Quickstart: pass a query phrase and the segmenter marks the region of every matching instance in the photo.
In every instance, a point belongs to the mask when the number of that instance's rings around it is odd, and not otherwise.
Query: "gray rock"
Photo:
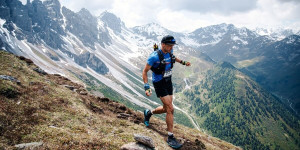
[[[99,18],[102,20],[103,20],[104,23],[116,33],[121,33],[121,29],[123,25],[124,27],[124,25],[120,18],[119,18],[115,15],[106,11],[104,12],[103,12]]]
[[[129,143],[124,145],[119,149],[122,150],[153,150],[153,148],[148,147],[140,143],[136,143],[132,142],[133,143]]]
[[[117,118],[128,119],[126,118],[130,117],[130,115],[125,113],[121,113],[117,115]]]
[[[95,71],[100,74],[106,74],[109,70],[105,64],[97,57],[95,55],[88,52],[84,53],[78,56],[75,55],[74,58],[75,62],[81,66],[87,68],[87,66],[91,68]]]
[[[15,78],[11,76],[5,75],[0,75],[0,79],[12,81],[12,82],[16,82],[18,84],[22,83],[21,82]]]
[[[16,145],[14,146],[18,149],[33,149],[38,148],[43,145],[43,142],[33,142],[31,143],[24,143]]]
[[[33,70],[41,74],[46,75],[48,74],[43,70],[40,68],[34,68]]]
[[[89,94],[85,91],[80,91],[79,94],[82,95],[86,95]]]
[[[65,87],[73,91],[74,90],[74,86],[66,85],[64,85]]]
[[[155,146],[153,141],[152,138],[145,136],[137,134],[134,134],[134,138],[136,141],[141,143],[151,148],[154,148]]]

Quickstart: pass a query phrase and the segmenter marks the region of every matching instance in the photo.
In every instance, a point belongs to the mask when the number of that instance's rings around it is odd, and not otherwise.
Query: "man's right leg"
[[[167,113],[166,117],[166,121],[168,129],[167,129],[170,133],[173,129],[173,111],[174,113],[172,102],[172,96],[166,95],[168,96],[160,97],[160,98],[163,104],[163,106],[160,106],[151,111],[147,109],[145,110],[144,111],[144,124],[147,126],[149,126],[149,121],[152,114],[158,114]]]

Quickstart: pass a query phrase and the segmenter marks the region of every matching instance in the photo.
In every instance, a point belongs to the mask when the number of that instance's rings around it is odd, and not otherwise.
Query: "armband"
[[[145,91],[149,89],[150,89],[150,85],[147,83],[145,83],[144,86]]]
[[[187,62],[182,60],[179,62],[183,65],[186,65]]]

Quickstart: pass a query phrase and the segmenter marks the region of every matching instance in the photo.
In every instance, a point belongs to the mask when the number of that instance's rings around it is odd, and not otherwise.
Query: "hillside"
[[[10,149],[15,147],[13,146],[21,143],[42,142],[38,149],[118,149],[124,144],[134,141],[133,134],[138,133],[151,137],[154,141],[155,145],[157,149],[170,149],[164,140],[166,139],[166,126],[164,121],[154,117],[151,119],[152,125],[147,129],[142,123],[143,117],[142,113],[132,110],[117,102],[104,97],[98,97],[90,94],[82,85],[75,83],[60,75],[34,71],[38,67],[30,60],[23,57],[17,57],[4,51],[0,51],[0,75],[6,75],[16,78],[12,81],[1,79],[0,83],[0,149]],[[175,124],[175,133],[185,145],[180,149],[240,149],[240,148],[216,138],[210,136],[199,131]]]
[[[215,136],[241,146],[246,149],[300,149],[300,134],[300,119],[291,112],[280,100],[262,88],[255,82],[241,72],[229,63],[223,62],[216,65],[212,69],[208,70],[204,77],[193,82],[193,86],[181,92],[176,93],[176,100],[175,104],[182,108],[192,115],[201,128]]]

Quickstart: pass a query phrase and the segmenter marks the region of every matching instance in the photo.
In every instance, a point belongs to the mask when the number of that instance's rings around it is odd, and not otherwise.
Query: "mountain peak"
[[[78,13],[78,14],[91,16],[93,15],[89,12],[90,11],[85,8],[82,8]]]
[[[224,61],[219,63],[216,65],[219,66],[222,68],[236,69],[231,63]]]
[[[118,33],[122,32],[121,31],[121,27],[123,26],[123,24],[120,18],[119,18],[114,14],[110,12],[106,11],[103,12],[103,14],[102,12],[98,18],[102,21],[110,28],[114,31]]]
[[[152,22],[153,23],[149,23],[145,25],[139,26],[134,27],[132,28],[134,32],[140,34],[144,36],[147,36],[147,38],[156,40],[158,37],[166,35],[174,35],[175,33],[167,29],[156,23]]]
[[[291,30],[293,29],[285,29],[281,27],[273,28],[262,28],[256,27],[258,28],[253,29],[253,31],[262,36],[268,36],[275,40],[279,41],[280,40],[284,39],[284,38],[294,34],[297,34],[296,31]]]

